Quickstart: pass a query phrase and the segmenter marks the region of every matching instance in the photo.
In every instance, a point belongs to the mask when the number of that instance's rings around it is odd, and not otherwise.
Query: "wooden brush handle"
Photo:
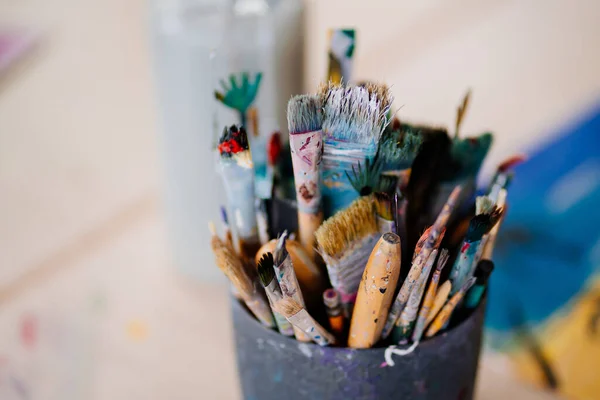
[[[315,260],[315,238],[314,234],[323,221],[323,215],[321,211],[317,215],[299,211],[298,216],[299,232],[299,236],[300,242],[304,248],[311,259]]]

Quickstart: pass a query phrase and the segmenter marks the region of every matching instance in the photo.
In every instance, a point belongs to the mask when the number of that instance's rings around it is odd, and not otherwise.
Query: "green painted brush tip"
[[[267,287],[275,277],[274,264],[274,258],[272,252],[266,252],[258,262],[257,266],[257,270],[260,281],[263,286]]]
[[[377,215],[382,218],[389,221],[393,221],[393,214],[392,207],[393,197],[387,193],[383,192],[375,192],[375,206]]]

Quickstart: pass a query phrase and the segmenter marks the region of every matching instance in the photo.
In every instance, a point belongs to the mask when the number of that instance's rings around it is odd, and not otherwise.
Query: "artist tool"
[[[345,334],[345,321],[340,297],[336,290],[331,288],[323,291],[323,299],[331,330],[338,340],[339,343]]]
[[[396,223],[394,215],[397,215],[395,208],[394,199],[398,197],[391,196],[385,192],[377,192],[374,194],[375,202],[375,208],[377,216],[377,223],[379,232],[383,234],[387,232],[391,232],[396,233]]]
[[[497,222],[487,235],[484,236],[482,246],[483,250],[481,256],[482,260],[483,259],[491,260],[497,237],[499,229],[502,223],[503,218],[505,214],[504,212],[502,218]],[[499,208],[505,209],[507,196],[507,189],[500,189],[497,197],[496,206]]]
[[[471,277],[464,283],[458,291],[454,294],[437,315],[427,330],[425,336],[430,337],[434,335],[443,328],[450,318],[454,310],[466,293],[471,287],[475,282],[476,278]]]
[[[320,345],[325,346],[335,343],[335,337],[324,328],[313,318],[311,316],[301,304],[291,297],[286,297],[284,294],[284,297],[274,304],[275,309],[280,313],[285,316],[295,329],[296,336],[299,341],[298,332],[301,332],[303,336],[306,336]]]
[[[489,232],[502,216],[503,209],[496,207],[492,200],[486,196],[479,196],[476,200],[476,215],[472,218],[464,240],[460,248],[459,254],[450,273],[450,279],[453,283],[453,289],[451,295],[453,295],[462,287],[465,280],[471,276],[473,263],[481,245],[481,240],[483,236]]]
[[[248,274],[243,265],[241,260],[234,254],[233,249],[229,247],[217,236],[214,224],[210,223],[209,227],[212,236],[211,243],[211,247],[215,256],[216,264],[232,283],[248,308],[257,318],[262,324],[270,328],[275,327],[275,323],[268,303],[263,293],[259,292],[255,284]]]
[[[452,286],[451,281],[447,280],[443,284],[439,286],[432,306],[428,316],[425,323],[425,327],[428,327],[437,315],[444,305],[449,297]]]
[[[259,278],[265,290],[272,309],[274,304],[282,298],[282,292],[277,280],[275,277],[274,262],[273,253],[267,252],[259,261],[257,264],[257,270]],[[291,323],[282,315],[275,311],[273,313],[278,330],[282,335],[293,337],[294,333]]]
[[[498,203],[498,196],[501,189],[506,189],[511,181],[512,177],[511,169],[517,165],[523,162],[527,159],[526,155],[522,154],[517,154],[509,157],[500,163],[495,174],[490,183],[488,195],[494,202]]]
[[[257,226],[260,244],[263,245],[267,243],[270,239],[268,228],[267,199],[257,198],[255,200]]]
[[[324,222],[315,233],[316,240],[318,244],[320,253],[325,262],[330,280],[333,287],[340,295],[346,319],[352,314],[352,308],[364,269],[371,252],[379,237],[375,215],[373,208],[373,200],[371,196],[364,196],[354,201],[348,208],[341,211]]]
[[[388,310],[392,301],[400,272],[401,264],[401,251],[400,238],[392,232],[383,234],[372,251],[367,263],[361,280],[351,321],[348,340],[348,346],[352,348],[369,348],[379,341],[383,327],[385,323]]]
[[[254,173],[251,155],[246,130],[233,125],[225,129],[219,140],[220,167],[229,208],[233,215],[233,219],[241,253],[246,258],[252,258],[260,246],[257,228],[254,200]]]
[[[334,85],[329,85],[323,94],[323,106],[324,114],[323,118],[324,150],[322,158],[322,191],[324,212],[326,218],[349,205],[357,196],[346,175],[346,171],[351,171],[352,167],[368,159],[372,160],[375,156],[382,131],[388,123],[388,114],[393,98],[386,86],[370,84],[364,87],[342,87]]]
[[[222,79],[220,82],[223,91],[214,91],[215,98],[224,105],[237,111],[239,115],[239,122],[241,126],[246,126],[247,112],[249,108],[256,98],[262,77],[261,73],[256,74],[254,81],[251,81],[248,73],[242,73],[240,78],[233,74],[229,76],[229,85]]]
[[[239,253],[239,249],[236,249],[237,242],[234,242],[233,237],[228,221],[228,217],[227,212],[224,206],[220,206],[220,214],[224,230],[225,243],[236,251],[236,253]]]
[[[490,274],[494,271],[494,263],[488,259],[484,259],[479,262],[475,271],[474,277],[476,278],[476,281],[472,288],[469,290],[465,298],[465,308],[470,309],[476,308],[480,301],[482,296],[485,291]]]
[[[289,100],[287,112],[290,148],[294,173],[294,177],[298,207],[298,220],[300,241],[310,256],[314,258],[314,233],[324,219],[321,207],[320,166],[323,151],[322,124],[323,115],[321,99],[316,95],[299,95]]]
[[[283,295],[284,297],[288,297],[294,300],[301,308],[305,308],[305,302],[292,264],[292,260],[286,248],[286,243],[287,231],[285,231],[278,240],[274,254],[274,270]],[[294,324],[293,321],[289,321],[295,326],[294,331],[296,338],[300,341],[306,342],[311,340],[309,336]]]
[[[461,187],[457,185],[450,195],[433,225],[431,230],[422,248],[414,260],[408,275],[403,284],[391,308],[385,325],[382,334],[382,338],[387,338],[391,332],[396,322],[407,303],[410,294],[417,281],[430,254],[433,250],[435,245],[439,243],[439,239],[455,207],[461,192]]]
[[[309,257],[304,248],[298,241],[286,238],[285,243],[285,247],[291,258],[292,265],[301,289],[303,296],[306,301],[308,309],[312,310],[314,306],[320,306],[322,293],[327,284],[327,279],[325,275],[315,263],[311,257]],[[268,252],[275,253],[276,248],[278,243],[278,239],[273,239],[260,248],[255,257],[255,262],[258,263],[261,258]]]
[[[393,341],[400,344],[407,343],[414,327],[415,322],[417,318],[420,303],[425,290],[425,287],[428,281],[431,270],[436,259],[438,251],[435,248],[430,254],[421,274],[418,279],[416,284],[411,293],[409,299],[396,324],[393,335]]]
[[[328,69],[328,81],[340,84],[343,82],[348,83],[352,78],[353,63],[355,48],[355,39],[356,35],[354,29],[331,29],[329,32],[329,47],[328,56],[329,60]]]
[[[419,342],[426,327],[426,322],[433,306],[437,291],[441,273],[449,257],[448,249],[443,249],[440,254],[436,268],[428,288],[420,310],[419,311],[417,321],[413,332],[412,339],[413,342]]]
[[[459,138],[459,130],[462,123],[468,107],[471,94],[471,90],[468,90],[465,94],[463,100],[457,109],[456,121],[455,126],[455,138]]]

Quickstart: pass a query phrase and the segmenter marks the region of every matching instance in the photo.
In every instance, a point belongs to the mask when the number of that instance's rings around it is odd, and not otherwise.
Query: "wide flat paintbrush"
[[[320,253],[324,259],[332,286],[340,293],[347,319],[351,314],[352,308],[364,269],[370,254],[380,236],[377,227],[376,219],[373,207],[373,200],[371,196],[365,196],[354,201],[348,208],[341,211],[324,222],[315,233]]]
[[[235,255],[233,249],[225,244],[216,234],[216,230],[213,224],[208,224],[212,234],[211,245],[215,257],[216,263],[220,270],[225,274],[236,289],[246,305],[262,324],[270,328],[276,327],[269,305],[262,292],[258,291],[255,282],[253,281],[244,267],[239,257]]]
[[[229,208],[233,215],[233,225],[236,231],[242,255],[247,259],[252,259],[260,246],[255,209],[254,172],[247,134],[244,128],[233,125],[225,129],[219,140],[219,147],[221,173],[228,202]]]
[[[287,116],[290,135],[289,139],[294,175],[298,212],[299,235],[300,241],[310,256],[314,258],[314,233],[324,219],[321,209],[320,169],[322,153],[323,153],[322,122],[323,116],[321,98],[316,95],[300,95],[292,97],[288,103]]]
[[[393,98],[386,86],[370,84],[364,87],[343,87],[332,85],[323,90],[324,117],[323,121],[324,149],[322,165],[323,205],[326,218],[349,205],[356,198],[357,194],[345,174],[354,166],[366,159],[371,159],[375,156],[381,134],[388,121],[388,114]]]

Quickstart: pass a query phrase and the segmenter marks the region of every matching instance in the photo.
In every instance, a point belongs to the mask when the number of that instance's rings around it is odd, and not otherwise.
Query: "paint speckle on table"
[[[264,349],[264,339],[260,338],[257,339],[257,344],[259,349],[262,350]]]
[[[312,352],[309,345],[305,343],[299,343],[298,346],[298,348],[306,357],[311,358],[312,358]]]
[[[131,320],[126,327],[126,332],[128,337],[132,340],[138,342],[144,341],[148,335],[148,329],[147,324],[140,320]]]
[[[20,334],[21,342],[26,349],[32,350],[35,346],[37,342],[38,338],[39,326],[38,320],[36,316],[32,314],[26,314],[22,316],[20,326]]]

